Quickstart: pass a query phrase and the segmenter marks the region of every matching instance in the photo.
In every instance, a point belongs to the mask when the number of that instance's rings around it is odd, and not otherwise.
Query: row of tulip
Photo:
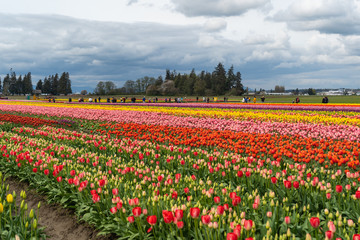
[[[290,110],[273,110],[263,109],[259,110],[253,109],[245,109],[241,107],[233,108],[218,107],[223,105],[219,105],[208,108],[202,108],[200,104],[182,105],[175,108],[167,105],[145,105],[141,104],[123,105],[95,105],[73,104],[55,104],[28,103],[24,104],[23,102],[6,102],[2,105],[21,105],[55,107],[65,107],[89,109],[104,110],[130,111],[151,112],[164,113],[179,116],[193,116],[202,118],[206,117],[242,120],[257,119],[263,121],[291,122],[320,123],[327,125],[330,124],[360,126],[360,117],[356,112],[342,111],[330,111],[331,107],[328,111],[304,111],[300,110],[296,111]]]
[[[326,238],[357,238],[360,231],[358,222],[360,209],[359,172],[343,166],[330,166],[327,170],[314,160],[308,163],[297,163],[288,159],[261,158],[244,157],[231,151],[226,151],[205,147],[175,146],[142,140],[135,140],[118,135],[116,139],[108,135],[91,134],[47,126],[42,128],[24,127],[16,127],[0,134],[0,147],[3,158],[1,168],[28,180],[41,191],[48,192],[49,198],[75,208],[84,219],[96,225],[105,233],[112,232],[124,238],[151,239],[181,238],[188,239],[251,239]]]
[[[38,211],[36,214],[33,209],[29,210],[26,201],[26,195],[25,191],[21,191],[20,195],[21,199],[21,203],[19,207],[16,203],[16,192],[9,193],[9,185],[5,186],[5,179],[0,171],[0,239],[45,239],[46,237],[43,231],[43,228],[38,228]],[[40,207],[40,202],[38,205],[38,210]]]
[[[5,111],[13,111],[32,114],[44,114],[47,116],[54,116],[64,118],[84,119],[105,122],[119,122],[158,125],[177,127],[202,128],[214,130],[226,130],[238,132],[287,135],[300,136],[305,138],[328,139],[326,138],[337,139],[344,139],[352,141],[358,141],[360,133],[360,127],[355,125],[341,125],[335,124],[329,125],[310,123],[298,123],[252,120],[238,120],[213,118],[185,117],[170,115],[166,113],[156,112],[102,110],[87,108],[81,108],[81,105],[76,105],[76,109],[69,104],[64,107],[59,107],[18,105],[16,104],[0,104],[0,110]]]

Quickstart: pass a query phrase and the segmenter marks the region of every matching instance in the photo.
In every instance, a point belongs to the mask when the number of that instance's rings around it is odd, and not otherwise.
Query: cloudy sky
[[[286,89],[303,88],[360,88],[360,0],[155,0],[31,0],[2,1],[0,9],[0,75],[2,79],[12,69],[18,74],[32,73],[34,85],[39,80],[50,74],[69,72],[73,87],[80,89],[94,88],[99,81],[112,81],[120,88],[126,80],[135,80],[142,77],[165,75],[165,70],[170,69],[182,73],[189,73],[193,67],[199,73],[202,69],[211,72],[218,63],[222,62],[227,69],[232,65],[242,73],[243,84],[250,88],[258,88],[273,89],[275,85],[284,85]]]

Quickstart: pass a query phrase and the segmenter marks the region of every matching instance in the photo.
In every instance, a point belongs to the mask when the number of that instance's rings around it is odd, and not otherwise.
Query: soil
[[[17,196],[18,206],[20,203],[20,192],[24,190],[27,196],[25,201],[28,205],[28,210],[32,209],[36,212],[38,203],[41,202],[41,206],[39,212],[39,216],[38,223],[41,227],[45,227],[45,232],[47,236],[47,239],[56,240],[110,240],[116,238],[113,236],[97,236],[98,232],[94,228],[83,222],[78,221],[73,211],[63,208],[59,205],[55,204],[48,204],[45,196],[40,195],[34,190],[29,188],[28,184],[20,182],[15,178],[8,178],[5,183],[9,185],[9,193],[15,191]]]

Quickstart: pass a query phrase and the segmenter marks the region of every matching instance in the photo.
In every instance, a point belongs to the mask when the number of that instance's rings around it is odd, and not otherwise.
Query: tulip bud
[[[30,218],[32,219],[34,217],[34,213],[33,209],[31,209],[29,215]]]
[[[37,220],[35,218],[33,221],[32,227],[33,225],[33,229],[36,229],[37,227]]]
[[[39,202],[37,206],[38,208],[38,210],[41,206],[41,202]]]
[[[324,210],[325,215],[328,215],[329,214],[329,210],[327,209]]]

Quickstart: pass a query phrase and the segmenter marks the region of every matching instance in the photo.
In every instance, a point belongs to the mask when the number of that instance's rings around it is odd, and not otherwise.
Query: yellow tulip
[[[8,194],[6,198],[8,203],[12,203],[13,202],[13,198],[12,194]]]

